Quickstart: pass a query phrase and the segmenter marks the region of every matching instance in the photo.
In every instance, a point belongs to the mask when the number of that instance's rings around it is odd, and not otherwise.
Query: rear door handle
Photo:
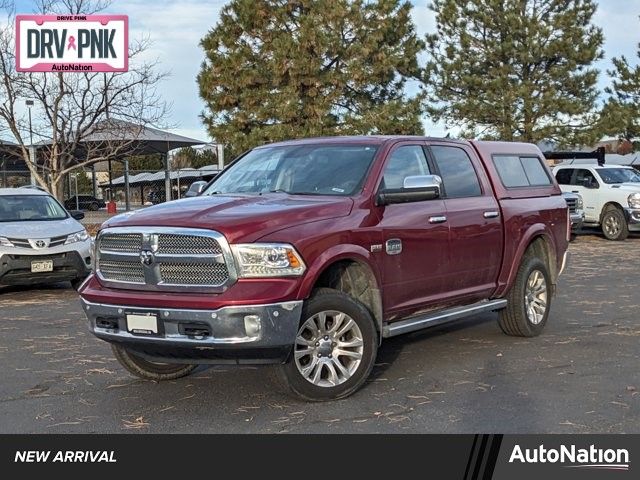
[[[434,224],[443,223],[447,221],[447,217],[445,216],[433,216],[429,218],[429,223]]]
[[[495,218],[499,216],[499,212],[497,211],[487,211],[483,213],[484,218]]]

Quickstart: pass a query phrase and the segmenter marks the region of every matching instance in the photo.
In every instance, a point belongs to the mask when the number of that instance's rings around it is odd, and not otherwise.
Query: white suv
[[[580,194],[583,200],[585,217],[583,225],[601,227],[606,238],[610,240],[625,240],[630,232],[640,232],[640,174],[631,167],[616,165],[567,164],[558,166],[553,169],[553,173],[563,192],[571,192]]]
[[[89,275],[92,265],[92,241],[86,230],[77,220],[85,216],[80,212],[70,213],[54,198],[47,193],[34,188],[0,188],[0,285],[24,285],[65,281],[71,281],[75,288]]]

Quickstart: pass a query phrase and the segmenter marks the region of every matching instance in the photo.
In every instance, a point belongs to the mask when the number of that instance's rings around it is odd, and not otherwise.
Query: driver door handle
[[[429,218],[429,222],[430,224],[434,224],[443,223],[447,221],[447,217],[445,216],[433,216]]]
[[[483,216],[488,219],[491,218],[496,218],[499,216],[499,212],[497,211],[486,211],[487,212],[484,212]]]

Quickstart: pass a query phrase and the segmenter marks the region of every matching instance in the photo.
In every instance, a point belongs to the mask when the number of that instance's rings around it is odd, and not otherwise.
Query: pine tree
[[[233,154],[266,142],[299,137],[344,134],[421,134],[421,93],[408,97],[405,92],[406,81],[420,77],[417,55],[425,46],[417,36],[410,15],[411,3],[398,0],[233,0],[222,9],[219,22],[200,42],[206,54],[198,79],[201,97],[207,102],[203,119],[213,138],[230,146]]]
[[[602,57],[603,36],[601,29],[591,24],[597,5],[591,0],[433,0],[431,7],[437,17],[437,32],[427,36],[427,50],[431,57],[423,75],[430,99],[428,113],[436,120],[443,120],[450,126],[457,126],[478,137],[533,142],[550,139],[563,144],[579,142],[592,133],[596,117],[593,113],[598,93],[596,85],[599,73],[593,66],[594,61]]]
[[[602,110],[600,126],[602,134],[614,136],[630,141],[640,136],[640,64],[632,67],[625,56],[612,58],[613,69],[607,72],[612,80],[612,84],[605,89],[609,96]],[[636,54],[640,59],[640,43]]]

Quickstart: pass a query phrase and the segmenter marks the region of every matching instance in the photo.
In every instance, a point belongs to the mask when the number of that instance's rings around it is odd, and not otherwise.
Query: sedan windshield
[[[610,184],[624,183],[629,182],[636,183],[640,182],[640,176],[634,169],[628,168],[604,168],[598,170],[600,176],[605,183]]]
[[[4,195],[0,197],[0,222],[39,221],[58,220],[62,220],[68,217],[67,213],[54,198],[44,195]]]
[[[226,170],[210,185],[203,195],[236,193],[241,194],[258,194],[270,192],[280,192],[294,194],[348,196],[353,194],[362,187],[365,177],[376,151],[375,146],[333,145],[311,145],[295,146],[264,147],[252,150]]]

